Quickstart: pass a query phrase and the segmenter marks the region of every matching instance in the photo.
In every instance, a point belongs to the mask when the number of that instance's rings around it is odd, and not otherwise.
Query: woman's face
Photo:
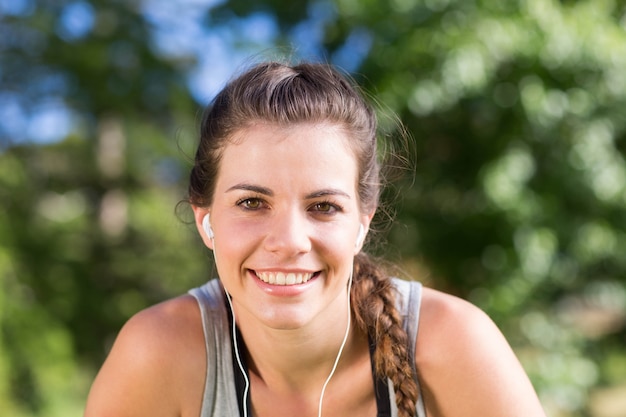
[[[283,329],[300,328],[323,316],[327,318],[346,313],[346,289],[354,256],[360,249],[357,239],[361,223],[367,231],[372,216],[360,212],[357,190],[357,162],[344,132],[336,126],[327,124],[301,124],[286,128],[268,124],[256,124],[237,133],[224,149],[211,206],[207,209],[194,208],[197,225],[207,245],[214,250],[219,276],[225,288],[231,295],[238,319],[244,316],[270,328]],[[202,219],[210,211],[210,221],[214,236],[213,241],[207,238],[201,227]]]

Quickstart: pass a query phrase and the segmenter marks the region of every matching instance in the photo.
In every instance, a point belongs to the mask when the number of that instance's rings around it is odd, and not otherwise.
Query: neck
[[[325,312],[324,316],[301,328],[287,330],[262,327],[243,309],[238,309],[235,302],[234,308],[237,324],[247,347],[248,355],[246,359],[251,376],[267,385],[295,391],[320,391],[324,382],[328,378],[342,348],[341,356],[337,364],[338,368],[349,361],[355,346],[360,345],[362,337],[349,322],[347,297],[339,301],[341,308],[332,312]],[[336,313],[343,310],[344,314]]]

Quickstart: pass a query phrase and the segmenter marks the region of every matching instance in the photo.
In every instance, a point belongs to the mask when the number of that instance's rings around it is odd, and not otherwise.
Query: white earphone
[[[208,212],[204,217],[202,222],[202,226],[206,234],[209,239],[213,239],[214,237],[214,233],[211,227],[210,222],[210,215]]]
[[[359,230],[355,244],[355,249],[358,249],[361,244],[363,239],[365,235],[365,230],[363,224],[360,224]]]

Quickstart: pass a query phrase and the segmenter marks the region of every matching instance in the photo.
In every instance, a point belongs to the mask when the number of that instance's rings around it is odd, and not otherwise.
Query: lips
[[[255,275],[261,280],[266,283],[273,285],[279,285],[283,286],[303,284],[310,280],[310,279],[316,275],[316,273],[287,272],[282,272],[278,271],[276,272],[270,271],[264,272],[260,272],[254,271]]]

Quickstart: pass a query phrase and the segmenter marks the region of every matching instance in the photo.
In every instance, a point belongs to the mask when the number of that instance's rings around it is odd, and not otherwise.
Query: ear
[[[355,255],[359,253],[362,249],[368,233],[369,231],[369,227],[374,215],[374,212],[362,215],[360,219],[360,223],[363,228],[363,234],[361,238],[355,246]]]
[[[204,229],[203,225],[203,221],[206,215],[210,213],[210,210],[207,208],[195,206],[192,205],[192,209],[194,213],[194,217],[196,228],[202,239],[204,244],[210,249],[213,250],[213,240],[209,237]]]

